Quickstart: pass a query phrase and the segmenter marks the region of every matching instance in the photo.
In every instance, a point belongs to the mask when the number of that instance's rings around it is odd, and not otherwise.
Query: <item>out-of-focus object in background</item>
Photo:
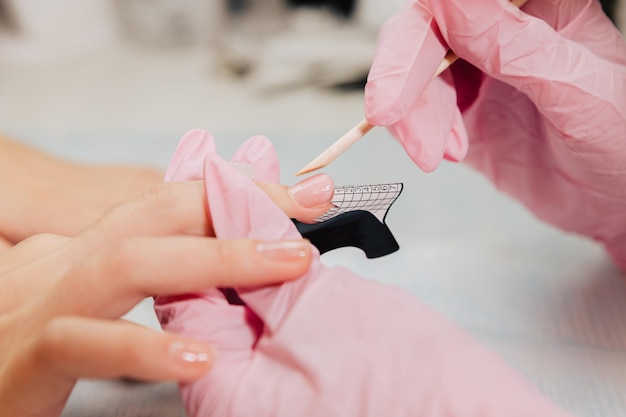
[[[361,25],[377,31],[384,22],[386,20],[401,9],[406,0],[358,0],[354,15],[354,19]]]
[[[617,19],[616,13],[618,9],[619,5],[619,1],[617,0],[600,0],[600,2],[602,6],[604,11],[611,20],[615,23],[617,23]]]
[[[123,33],[131,40],[143,45],[161,47],[180,47],[197,45],[214,42],[220,35],[225,26],[228,4],[226,0],[114,0]]]
[[[230,20],[223,37],[217,44],[217,62],[220,69],[227,74],[247,79],[252,87],[263,93],[281,93],[305,86],[327,87],[350,86],[361,88],[368,73],[373,56],[376,34],[384,22],[402,7],[404,0],[230,0],[230,4],[237,3],[239,14]],[[622,2],[615,0],[600,0],[608,14],[619,10]]]
[[[0,33],[4,36],[8,33],[14,33],[17,29],[17,23],[15,13],[11,3],[8,1],[0,1]]]
[[[11,30],[4,30],[0,39],[0,61],[5,65],[9,64],[26,65],[56,62],[87,53],[92,53],[100,48],[108,46],[116,37],[116,27],[111,8],[110,0],[1,0],[1,6],[3,27]]]
[[[622,1],[617,1],[615,5],[611,5],[610,10],[614,14],[610,16],[620,30],[623,35],[624,33],[624,28],[626,25],[626,5],[624,0],[620,0]],[[603,0],[603,7],[604,5],[604,1],[611,1],[609,0]]]
[[[248,78],[252,87],[265,94],[279,93],[306,86],[326,87],[351,85],[355,83],[362,87],[364,83],[373,56],[375,44],[375,31],[366,29],[356,21],[333,12],[327,8],[299,7],[289,9],[284,6],[274,8],[275,14],[259,13],[255,10],[244,10],[241,16],[235,19],[218,44],[218,62],[224,72],[231,75]]]
[[[217,64],[218,68],[222,73],[238,77],[248,76],[263,54],[263,46],[268,38],[280,32],[286,26],[287,12],[287,5],[285,0],[229,0],[229,9],[230,13],[227,26],[222,36],[216,45]]]
[[[332,12],[344,17],[350,17],[354,11],[357,0],[286,0],[287,4],[292,7],[305,6],[322,7],[326,8]]]

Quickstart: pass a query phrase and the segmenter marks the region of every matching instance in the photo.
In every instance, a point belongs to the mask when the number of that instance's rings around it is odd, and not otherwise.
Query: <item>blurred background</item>
[[[377,28],[384,19],[399,8],[401,1],[344,0],[330,1],[277,0],[62,0],[51,2],[41,0],[3,0],[1,9],[0,60],[0,130],[62,153],[73,152],[55,142],[76,140],[76,147],[96,146],[100,137],[114,142],[132,132],[137,142],[150,145],[141,159],[163,166],[177,139],[185,130],[195,127],[209,128],[218,138],[243,140],[252,134],[293,131],[295,139],[304,132],[322,132],[330,136],[318,137],[320,150],[363,117],[362,86],[371,61]],[[135,160],[137,155],[114,155],[103,149],[88,157],[102,159],[110,157]],[[297,163],[305,163],[313,154],[302,154]]]
[[[376,34],[382,22],[402,6],[403,0],[0,0],[0,132],[58,155],[83,162],[146,164],[164,168],[185,130],[204,127],[214,133],[220,153],[227,158],[249,135],[264,134],[274,142],[281,160],[283,183],[296,183],[295,172],[363,118],[363,86],[375,48]],[[565,234],[541,223],[463,164],[444,163],[435,173],[425,174],[416,169],[397,143],[382,129],[376,129],[325,170],[341,185],[404,181],[405,189],[386,219],[401,247],[398,253],[376,260],[366,260],[359,250],[347,248],[323,256],[326,263],[347,265],[365,277],[402,286],[489,344],[554,400],[579,416],[626,416],[626,291],[623,278],[612,268],[603,251],[587,240]],[[115,415],[178,416],[184,413],[174,384],[83,381],[74,393],[64,416]],[[126,316],[131,320],[158,328],[148,299]],[[607,0],[603,4],[618,26],[625,12],[619,3]]]
[[[377,31],[384,20],[400,8],[403,0],[58,0],[0,0],[0,130],[58,153],[105,162],[109,158],[149,163],[164,166],[176,140],[185,130],[195,127],[207,128],[226,143],[240,142],[252,134],[290,134],[294,144],[307,135],[314,135],[316,144],[313,154],[302,151],[284,156],[282,160],[301,165],[363,117],[362,88],[373,55]],[[616,16],[620,15],[619,5],[613,0],[604,0],[607,11]],[[129,138],[122,149],[111,144]]]

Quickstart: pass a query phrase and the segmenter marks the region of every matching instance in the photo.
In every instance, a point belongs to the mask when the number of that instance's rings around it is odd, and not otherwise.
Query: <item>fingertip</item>
[[[413,138],[420,137],[421,135],[413,133],[410,127],[405,126],[407,123],[400,123],[389,128],[391,134],[399,140],[408,155],[411,159],[423,172],[428,173],[433,172],[438,166],[444,153],[443,148],[440,153],[435,153],[429,148],[429,144],[425,144],[421,141]]]
[[[444,155],[444,159],[454,162],[460,162],[465,158],[468,152],[469,144],[468,134],[462,119],[461,113],[457,110],[457,114],[453,122],[451,131],[446,145],[446,149]]]
[[[207,344],[192,340],[184,339],[173,339],[167,343],[166,352],[167,358],[174,374],[174,379],[180,382],[189,382],[201,377],[209,371],[213,364],[215,356],[213,348]]]
[[[252,179],[256,181],[273,182],[278,182],[280,177],[280,166],[277,153],[272,143],[267,137],[260,135],[255,135],[246,141],[236,152],[230,161],[237,163],[251,166],[253,171]]]
[[[305,209],[323,208],[329,205],[334,194],[334,182],[332,178],[326,174],[321,173],[305,179],[288,188],[288,194],[295,203]]]
[[[180,140],[166,171],[164,179],[165,182],[178,181],[189,181],[201,179],[201,167],[202,161],[206,155],[215,151],[215,146],[213,137],[211,133],[205,130],[199,129],[194,129],[187,132]]]
[[[298,278],[302,276],[307,271],[311,264],[313,258],[314,248],[308,239],[297,239],[295,240],[259,241],[256,246],[256,253],[261,258],[261,262],[257,266],[262,265],[264,268],[264,273],[259,270],[255,273],[254,280],[261,284],[278,283]]]
[[[416,163],[421,170],[426,173],[430,173],[434,171],[438,168],[440,161],[440,160],[425,160],[421,161],[416,161]]]
[[[293,263],[296,265],[308,265],[311,259],[312,250],[310,242],[304,238],[299,240],[288,240],[266,241],[261,241],[257,243],[256,248],[257,253],[266,261],[268,261],[273,264],[278,263],[284,264]]]
[[[393,88],[379,88],[379,82],[376,80],[368,80],[365,87],[364,102],[364,108],[366,119],[372,124],[378,126],[389,126],[401,120],[405,113],[398,108],[397,98],[389,93],[396,90]]]
[[[284,185],[259,182],[256,183],[288,217],[304,223],[311,223],[318,217],[325,213],[333,207],[332,200],[334,193],[334,182],[332,178],[325,174],[318,174],[305,179],[290,187]]]
[[[219,270],[215,267],[209,284],[205,278],[200,277],[205,288],[212,287],[254,287],[260,285],[271,285],[300,277],[307,271],[313,259],[314,248],[308,240],[301,238],[293,239],[264,239],[260,240],[242,239],[215,241],[215,255],[210,264],[219,265]]]
[[[201,342],[159,332],[122,320],[115,321],[67,316],[54,319],[45,326],[35,345],[35,356],[42,369],[47,369],[59,377],[84,378],[128,378],[145,381],[189,381],[202,376],[211,368],[214,358],[214,353],[211,347]]]

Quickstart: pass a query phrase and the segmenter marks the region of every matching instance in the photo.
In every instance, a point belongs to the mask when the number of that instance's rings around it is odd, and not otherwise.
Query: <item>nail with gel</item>
[[[267,259],[279,261],[284,261],[305,258],[310,252],[310,244],[307,240],[284,241],[272,241],[262,242],[257,245],[258,252]]]
[[[331,177],[325,174],[317,174],[298,183],[289,188],[289,193],[291,197],[295,202],[304,207],[311,208],[321,207],[329,203],[333,195],[334,189],[334,183]]]
[[[203,344],[194,342],[182,341],[175,341],[169,344],[169,354],[176,360],[188,363],[206,363],[211,362],[213,356],[211,348]]]

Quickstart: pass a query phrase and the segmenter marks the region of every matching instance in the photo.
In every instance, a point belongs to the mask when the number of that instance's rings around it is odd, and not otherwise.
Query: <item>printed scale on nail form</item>
[[[384,220],[390,208],[402,191],[403,183],[389,183],[383,184],[348,186],[335,186],[332,202],[335,207],[316,219],[314,224],[308,224],[292,219],[299,232],[313,244],[322,254],[331,250],[343,247],[352,246],[363,250],[367,258],[375,258],[387,255],[398,250],[399,246],[393,235]]]

